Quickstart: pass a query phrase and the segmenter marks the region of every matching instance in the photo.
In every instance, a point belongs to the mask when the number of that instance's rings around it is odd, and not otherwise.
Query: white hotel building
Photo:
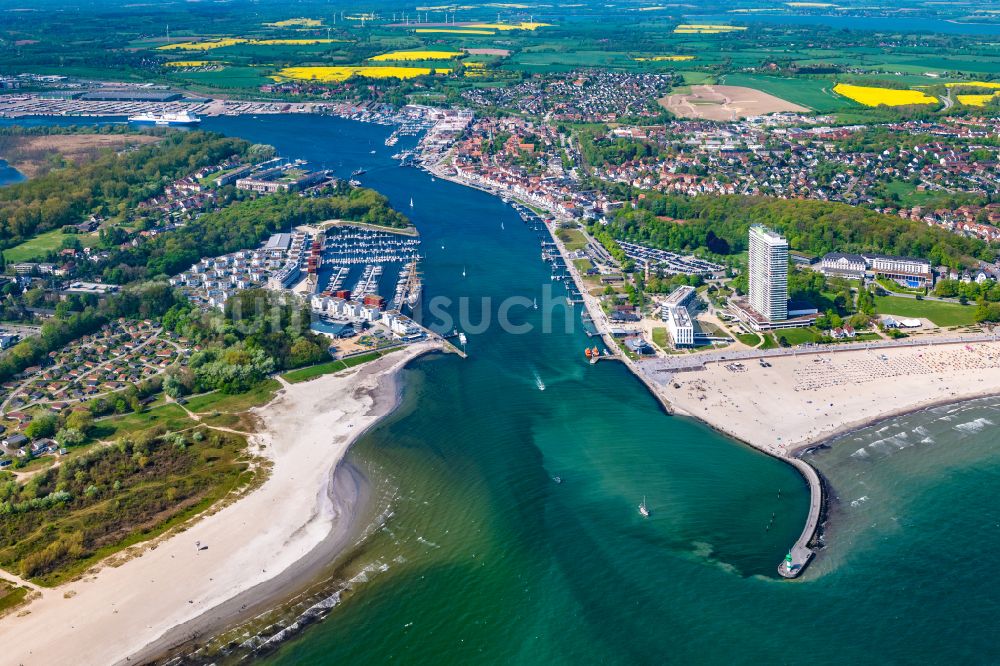
[[[687,285],[682,285],[673,291],[664,302],[661,309],[661,318],[666,322],[668,331],[675,347],[688,347],[694,345],[694,328],[690,313],[686,306],[695,296],[695,288]]]
[[[752,226],[749,232],[748,285],[749,303],[752,308],[770,322],[779,322],[788,318],[788,244],[786,239],[762,226]]]
[[[817,318],[817,311],[813,306],[803,305],[789,307],[788,292],[788,265],[789,257],[787,240],[778,234],[762,226],[754,225],[749,230],[748,273],[748,299],[733,298],[730,302],[732,313],[748,328],[757,332],[769,330],[809,326]]]

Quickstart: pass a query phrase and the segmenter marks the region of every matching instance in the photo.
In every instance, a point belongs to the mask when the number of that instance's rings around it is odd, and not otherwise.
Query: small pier
[[[794,544],[786,557],[778,566],[778,574],[785,578],[796,578],[803,572],[816,554],[809,545],[812,541],[817,531],[822,513],[823,499],[823,487],[817,471],[810,465],[801,459],[788,457],[784,459],[798,470],[806,479],[810,487],[810,505],[806,523],[800,536]]]

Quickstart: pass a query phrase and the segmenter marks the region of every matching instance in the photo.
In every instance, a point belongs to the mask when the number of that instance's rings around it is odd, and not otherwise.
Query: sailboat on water
[[[462,277],[465,278],[466,276],[466,270],[464,266],[463,268]]]
[[[647,505],[645,495],[642,501],[638,508],[639,513],[644,517],[649,517],[651,514],[651,512]]]
[[[410,199],[409,205],[412,209],[414,206],[414,204],[412,196]]]

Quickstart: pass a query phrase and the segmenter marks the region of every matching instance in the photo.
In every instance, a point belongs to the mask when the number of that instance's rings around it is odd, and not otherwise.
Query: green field
[[[217,391],[192,398],[185,405],[188,410],[195,413],[214,411],[236,413],[267,403],[281,386],[277,380],[267,379],[246,393],[231,395]]]
[[[817,332],[812,328],[792,328],[794,329],[781,330],[776,334],[779,338],[784,337],[787,342],[793,346],[816,341],[819,337]]]
[[[582,232],[575,229],[562,229],[557,232],[558,238],[564,243],[566,250],[571,252],[585,248],[587,244],[587,236]]]
[[[652,342],[658,347],[663,350],[669,350],[671,347],[667,330],[665,327],[656,327],[652,329]]]
[[[9,262],[23,262],[41,259],[49,252],[60,250],[65,239],[75,238],[79,239],[82,245],[86,247],[96,245],[98,239],[93,236],[64,234],[59,228],[36,236],[20,244],[3,251],[4,259]]]
[[[282,376],[285,380],[291,383],[297,383],[342,370],[348,367],[342,360],[334,360],[328,362],[302,368],[288,372]]]
[[[895,296],[878,296],[875,300],[877,313],[916,318],[927,318],[939,326],[944,327],[973,325],[975,321],[974,317],[976,308],[971,305],[964,306],[959,304],[925,300],[919,300]]]
[[[715,76],[708,72],[683,70],[683,71],[678,72],[683,78],[684,83],[687,85],[710,85],[715,83]]]
[[[400,348],[396,348],[352,356],[342,360],[335,360],[291,371],[281,376],[287,381],[294,383],[305,381],[327,374],[336,372],[363,364],[376,359]]]
[[[753,88],[775,96],[787,101],[807,107],[821,113],[860,108],[856,103],[833,92],[834,81],[827,79],[799,78],[788,78],[751,74],[742,74],[736,73],[719,77],[720,84]]]
[[[194,421],[189,418],[182,408],[174,404],[169,404],[142,412],[110,417],[96,421],[94,430],[91,435],[94,439],[109,440],[124,434],[137,432],[161,425],[171,431],[177,431],[194,426]]]
[[[196,85],[224,88],[256,88],[263,84],[272,83],[272,79],[267,78],[268,68],[264,68],[229,66],[217,71],[195,71],[178,73],[174,78]]]

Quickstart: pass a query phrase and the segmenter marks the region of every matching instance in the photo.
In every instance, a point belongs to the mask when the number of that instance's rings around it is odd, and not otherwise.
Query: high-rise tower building
[[[749,303],[752,308],[770,322],[782,321],[788,319],[788,241],[776,233],[760,225],[750,227],[749,236],[748,281]]]

